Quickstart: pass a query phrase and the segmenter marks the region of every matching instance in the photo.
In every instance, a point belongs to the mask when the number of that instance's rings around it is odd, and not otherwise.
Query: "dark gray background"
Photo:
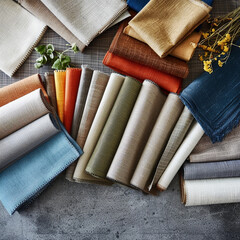
[[[177,175],[167,191],[162,193],[157,197],[144,194],[138,191],[115,184],[110,187],[84,183],[86,184],[71,183],[64,179],[64,174],[61,174],[34,202],[29,208],[10,217],[4,208],[0,203],[0,239],[9,240],[67,239],[127,239],[131,240],[138,239],[209,239],[227,239],[240,239],[240,204],[228,204],[193,207],[185,207],[181,202],[178,176]],[[117,26],[107,31],[93,41],[83,54],[71,55],[74,66],[79,67],[84,63],[95,69],[109,73],[113,72],[102,64],[102,60],[117,29]],[[11,79],[0,71],[0,86],[3,86],[38,72],[42,74],[46,71],[53,71],[47,66],[38,71],[34,69],[34,63],[37,55],[34,51],[28,59]],[[212,14],[216,16],[220,14],[224,14],[240,6],[240,0],[215,0]],[[42,39],[41,44],[53,43],[57,50],[65,49],[66,42],[49,28]],[[203,71],[201,64],[197,59],[198,55],[198,50],[190,63],[190,74],[187,80],[184,80],[184,87]]]

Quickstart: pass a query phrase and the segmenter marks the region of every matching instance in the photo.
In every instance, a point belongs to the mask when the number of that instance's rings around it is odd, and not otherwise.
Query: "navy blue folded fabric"
[[[203,128],[205,132],[211,139],[213,143],[222,140],[226,134],[230,132],[235,127],[236,127],[240,120],[240,73],[239,69],[240,51],[239,47],[232,46],[231,54],[227,62],[223,67],[219,67],[215,61],[213,65],[213,73],[211,74],[205,72],[188,86],[181,94],[180,97],[182,101],[189,109],[195,118]],[[240,45],[240,38],[235,44]]]

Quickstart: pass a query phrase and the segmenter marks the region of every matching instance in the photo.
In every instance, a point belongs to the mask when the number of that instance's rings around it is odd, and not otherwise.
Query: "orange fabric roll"
[[[80,83],[81,69],[79,68],[67,68],[66,73],[65,93],[64,115],[64,125],[66,129],[70,134],[71,130],[71,129],[76,100],[78,91],[79,83]]]
[[[107,52],[103,60],[103,64],[124,75],[127,75],[136,78],[141,81],[147,79],[151,80],[157,84],[162,88],[170,92],[179,93],[181,89],[181,87],[182,79],[159,71],[147,66],[133,62],[129,60],[118,56],[113,54],[114,53]]]
[[[54,73],[55,85],[56,93],[57,105],[58,111],[58,115],[61,121],[63,122],[64,118],[64,112],[65,94],[65,87],[66,75],[66,71],[62,70],[55,70]]]

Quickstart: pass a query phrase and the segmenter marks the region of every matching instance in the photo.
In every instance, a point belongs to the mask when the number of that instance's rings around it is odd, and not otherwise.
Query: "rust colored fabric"
[[[9,85],[2,88],[0,88],[0,107],[8,103],[25,95],[39,88],[43,91],[45,97],[48,99],[48,96],[45,90],[43,85],[42,80],[39,74],[35,74],[26,78]]]
[[[79,85],[80,81],[81,73],[81,69],[79,68],[67,68],[66,73],[65,92],[64,114],[64,125],[66,129],[70,134],[71,130],[71,129],[73,117],[78,90]]]
[[[157,84],[162,88],[170,92],[179,93],[181,89],[181,87],[182,79],[157,70],[141,64],[133,62],[129,60],[116,55],[108,51],[105,56],[103,60],[103,64],[122,74],[130,76],[136,78],[141,81],[147,79],[151,80]]]

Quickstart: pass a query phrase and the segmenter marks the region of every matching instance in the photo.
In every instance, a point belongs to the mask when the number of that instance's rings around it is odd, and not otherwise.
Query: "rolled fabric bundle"
[[[58,115],[60,119],[62,122],[63,124],[64,118],[64,113],[65,95],[65,87],[66,75],[66,71],[64,70],[55,70],[54,73],[55,84],[56,92],[57,105],[58,111]]]
[[[49,97],[50,102],[54,108],[57,113],[57,106],[56,93],[54,77],[54,74],[47,72],[44,74],[46,90]]]
[[[187,180],[207,179],[218,178],[240,177],[240,160],[234,160],[230,161],[213,162],[205,163],[185,163],[183,167],[184,173],[184,179]]]
[[[152,130],[148,140],[145,146],[139,161],[130,182],[132,185],[140,189],[144,190],[147,185],[153,171],[162,153],[170,135],[183,109],[183,105],[177,94],[170,93],[167,98],[159,114],[155,124]]]
[[[82,65],[81,68],[82,69],[80,81],[77,95],[74,112],[72,126],[71,132],[71,136],[75,139],[76,139],[78,133],[79,127],[81,120],[83,112],[87,97],[89,88],[92,78],[93,70],[89,68],[85,65]]]
[[[212,142],[222,141],[225,135],[231,131],[240,121],[240,103],[239,98],[240,86],[239,82],[240,74],[238,70],[238,62],[240,55],[240,47],[233,46],[227,62],[220,68],[216,61],[212,64],[214,71],[210,74],[206,72],[191,83],[188,87],[184,89],[180,96],[181,100],[185,104],[202,127],[207,135],[211,138]],[[240,40],[238,40],[235,45],[240,45]]]
[[[141,89],[131,114],[122,138],[116,153],[107,174],[107,178],[122,183],[126,185],[130,185],[130,181],[139,160],[156,121],[160,111],[167,97],[161,92],[160,88],[156,84],[149,80],[145,80],[142,85]]]
[[[40,89],[38,89],[5,105],[0,108],[0,139],[5,137],[17,130],[25,126],[40,117],[51,111],[51,107],[45,99]]]
[[[99,138],[106,122],[108,118],[117,97],[124,81],[125,77],[115,73],[111,73],[109,80],[100,103],[89,132],[83,149],[84,153],[78,161],[74,172],[73,179],[78,182],[86,181],[95,182],[103,181],[102,179],[98,179],[86,173],[85,169],[92,154]]]
[[[179,92],[181,88],[182,79],[179,78],[157,70],[144,65],[133,62],[129,60],[116,55],[108,51],[105,56],[103,60],[103,64],[122,74],[134,77],[142,81],[146,79],[152,80],[154,82],[166,90],[172,92]]]
[[[96,70],[93,73],[92,78],[87,97],[84,109],[78,131],[77,138],[76,140],[80,147],[83,148],[90,129],[96,113],[99,105],[101,101],[103,95],[109,79],[109,75],[106,74]],[[73,175],[77,162],[75,162],[67,169],[66,174],[66,178],[70,181],[74,180],[73,179]]]
[[[212,204],[216,204],[231,203],[240,202],[240,178],[238,177],[236,178],[222,178],[216,179],[194,180],[183,180],[181,191],[182,191],[182,202],[187,206],[208,205]]]
[[[86,168],[86,172],[94,176],[101,178],[105,178],[118,147],[128,121],[136,100],[141,88],[141,83],[134,79],[130,77],[126,77],[108,119],[106,123],[92,155],[90,159]]]
[[[71,132],[72,123],[74,112],[76,99],[77,97],[78,90],[81,74],[81,69],[77,68],[67,68],[66,71],[65,93],[64,110],[64,118],[63,116],[64,121],[64,125],[66,129],[70,134]]]
[[[6,104],[27,94],[39,88],[41,89],[43,93],[47,100],[48,100],[48,96],[45,90],[43,85],[42,80],[39,74],[35,74],[26,78],[9,85],[4,87],[0,88],[0,107],[1,107]]]
[[[167,167],[177,150],[181,144],[187,132],[188,131],[193,120],[193,117],[191,113],[187,108],[185,106],[173,130],[166,146],[157,166],[153,179],[150,185],[149,184],[148,190],[151,190],[152,187],[156,185],[159,179]]]
[[[59,127],[56,121],[51,114],[47,114],[43,116],[25,126],[6,137],[0,140],[0,171],[4,169],[15,162],[15,161],[34,149],[35,148],[46,141],[53,136],[59,132]]]
[[[166,190],[169,185],[177,173],[178,171],[185,161],[204,133],[204,132],[200,125],[196,122],[195,121],[190,130],[180,146],[174,156],[171,160],[167,167],[160,178],[157,184],[158,189],[162,190]]]

